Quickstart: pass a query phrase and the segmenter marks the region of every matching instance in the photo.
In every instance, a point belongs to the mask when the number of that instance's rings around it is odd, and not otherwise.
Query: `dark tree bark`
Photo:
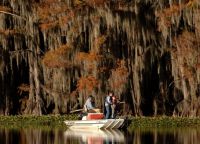
[[[18,1],[12,0],[4,0],[0,5],[0,86],[0,114],[4,115],[17,114],[30,114],[39,115],[52,113],[56,114],[61,113],[68,113],[75,105],[78,100],[82,106],[88,95],[95,95],[98,107],[102,107],[104,98],[108,90],[113,90],[120,100],[125,101],[130,113],[136,116],[149,115],[170,115],[193,116],[198,116],[199,104],[195,102],[199,100],[199,76],[200,16],[199,1],[174,2],[169,0],[159,1],[156,2],[151,0],[141,1],[130,0],[128,1],[106,1],[102,0],[86,1],[76,1],[70,0],[58,1],[53,1],[34,0],[30,2],[23,0]],[[187,100],[187,104],[181,105]]]

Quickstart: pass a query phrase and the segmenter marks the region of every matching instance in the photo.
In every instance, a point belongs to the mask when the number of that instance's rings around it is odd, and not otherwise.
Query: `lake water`
[[[18,129],[14,129],[0,128],[0,144],[125,144],[181,144],[200,144],[200,128],[176,129],[145,129],[147,130],[138,129],[129,131],[109,130],[70,130],[56,129],[32,128]]]

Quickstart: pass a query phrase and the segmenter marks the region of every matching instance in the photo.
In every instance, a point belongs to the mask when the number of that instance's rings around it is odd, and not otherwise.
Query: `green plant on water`
[[[0,128],[17,128],[34,127],[32,128],[39,127],[44,127],[61,128],[66,128],[65,123],[64,125],[64,120],[74,120],[78,118],[78,116],[76,115],[53,115],[35,116],[30,115],[24,116],[18,115],[16,116],[0,116]]]
[[[143,117],[139,118],[131,118],[131,123],[128,128],[128,129],[145,128],[145,129],[148,128],[179,128],[196,127],[200,127],[200,118],[195,118],[175,117],[177,118],[169,117]]]
[[[0,116],[0,128],[49,128],[62,128],[66,129],[67,128],[65,124],[64,125],[64,120],[76,120],[78,119],[78,115],[74,114],[72,115],[52,115],[34,116],[30,115],[24,116],[19,115],[13,116]],[[133,129],[142,128],[146,129],[147,128],[179,128],[196,127],[200,127],[200,118],[188,118],[174,117],[176,118],[170,117],[129,117],[130,125],[129,123],[128,129],[132,130]]]

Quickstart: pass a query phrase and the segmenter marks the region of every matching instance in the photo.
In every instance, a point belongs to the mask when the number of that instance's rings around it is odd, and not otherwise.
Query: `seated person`
[[[94,112],[95,106],[94,97],[90,95],[86,101],[84,105],[84,111],[87,112]]]

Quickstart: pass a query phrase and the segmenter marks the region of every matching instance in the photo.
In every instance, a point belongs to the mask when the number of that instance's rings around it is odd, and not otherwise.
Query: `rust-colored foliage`
[[[108,71],[108,67],[102,66],[104,67],[99,67],[98,71],[100,72],[98,73],[102,73]]]
[[[62,27],[62,26],[66,24],[74,17],[75,11],[76,10],[70,10],[67,4],[63,2],[59,2],[55,0],[50,0],[37,4],[35,4],[36,10],[37,8],[37,13],[39,17],[40,23],[40,25],[39,25],[42,31],[44,31],[55,27],[58,26]]]
[[[114,69],[112,71],[111,78],[110,76],[109,81],[111,88],[111,89],[121,92],[123,91],[128,81],[128,74],[129,76],[128,70],[125,64],[125,61],[123,60],[118,60],[117,65],[118,66]]]
[[[195,5],[196,1],[197,0],[189,0],[184,3],[180,4],[174,4],[169,7],[162,10],[156,12],[156,16],[157,16],[159,20],[158,21],[158,30],[161,31],[166,28],[171,26],[172,22],[171,21],[171,17],[174,16],[179,15],[182,10],[186,8],[189,8]]]
[[[194,70],[197,68],[198,64],[198,59],[199,55],[197,50],[197,42],[198,44],[196,37],[195,39],[195,34],[192,33],[187,31],[184,31],[183,33],[173,40],[175,44],[176,50],[172,51],[171,52],[175,61],[176,61],[178,67],[176,68],[180,69],[181,73],[181,76],[185,76],[183,77],[191,80],[194,78],[195,72]]]
[[[42,23],[39,25],[42,31],[43,31],[53,28],[57,26],[60,26],[61,27],[69,22],[74,16],[74,15],[73,11],[69,11],[68,14],[60,17],[59,18],[52,21],[48,21],[47,19],[47,22]]]
[[[11,12],[12,10],[8,7],[4,6],[0,6],[0,11],[7,12]]]
[[[0,34],[5,35],[3,36],[17,35],[21,35],[25,33],[23,29],[11,29],[1,30],[0,28]]]
[[[200,63],[197,63],[196,66],[197,69],[200,69]]]
[[[93,91],[94,89],[98,87],[98,83],[99,83],[97,79],[93,76],[89,75],[89,76],[79,78],[77,85],[77,90],[80,91],[88,91],[89,93]]]
[[[192,55],[193,57],[196,52],[196,48],[195,48],[197,44],[197,42],[194,34],[190,32],[186,31],[184,31],[179,37],[174,39],[173,41],[175,42],[177,49],[176,54],[177,52],[177,55],[187,58],[191,57]]]
[[[85,0],[86,3],[91,6],[101,6],[105,4],[105,3],[109,1],[105,0]]]
[[[92,47],[95,47],[96,46],[99,50],[101,47],[105,42],[107,38],[107,36],[105,35],[104,35],[97,37],[94,41],[94,46]]]
[[[43,31],[56,27],[58,24],[58,22],[56,21],[53,22],[43,23],[39,25],[40,29]]]
[[[67,55],[69,52],[71,48],[70,46],[66,44],[67,45],[62,45],[62,46],[54,50],[48,51],[45,55],[43,59],[43,64],[44,62],[45,66],[52,68],[61,68],[59,67],[69,68],[73,65],[72,64],[68,59],[67,61]]]
[[[79,91],[75,90],[71,92],[70,95],[72,98],[75,97],[77,97],[78,93],[78,92]]]
[[[88,6],[93,7],[97,7],[102,6],[106,3],[110,1],[104,0],[74,0],[73,3],[74,6],[79,7]]]
[[[101,55],[98,54],[94,52],[87,53],[83,52],[79,52],[79,54],[78,52],[75,58],[78,62],[86,61],[89,62],[97,61],[100,57],[101,59]]]
[[[193,17],[193,21],[195,22],[192,22],[196,25],[194,25],[195,27],[195,31],[197,39],[199,39],[199,44],[200,42],[200,8],[196,9],[194,9],[194,13],[195,13]],[[200,1],[199,4],[200,6]]]
[[[181,67],[183,67],[183,75],[187,78],[192,78],[192,76],[194,73],[194,71],[193,71],[191,66],[186,65]]]
[[[51,17],[56,16],[58,14],[65,12],[69,9],[67,5],[65,3],[59,2],[55,0],[48,0],[44,1],[38,4],[35,4],[36,9],[37,7],[38,16],[41,17],[39,18],[43,20],[48,19]]]
[[[198,1],[194,0],[189,0],[181,4],[177,4],[175,3],[169,7],[157,12],[157,14],[156,12],[157,16],[162,17],[170,17],[174,14],[177,14],[178,13],[185,8],[192,7],[190,6],[196,5],[194,4]]]
[[[97,68],[96,62],[98,62],[101,58],[102,56],[101,55],[94,52],[87,53],[83,52],[78,52],[75,58],[75,59],[79,66],[80,65],[82,68],[83,66],[86,71],[87,69],[87,72],[91,74],[95,68],[96,66]]]

